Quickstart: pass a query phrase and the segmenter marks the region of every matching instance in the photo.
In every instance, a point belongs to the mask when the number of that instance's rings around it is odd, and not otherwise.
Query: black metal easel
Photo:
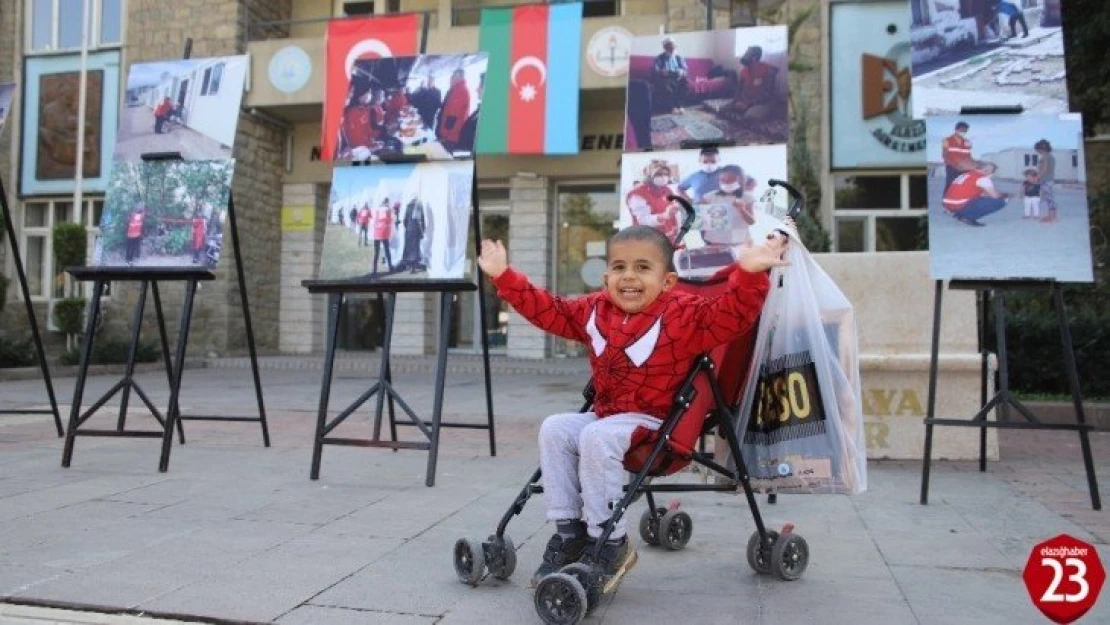
[[[969,420],[936,418],[936,394],[943,287],[943,280],[936,281],[927,409],[920,504],[927,504],[930,473],[933,426],[976,427],[980,429],[979,470],[986,472],[986,428],[1078,431],[1093,509],[1100,510],[1101,504],[1089,438],[1093,426],[1086,422],[1073,344],[1061,286],[1057,281],[1040,279],[988,280],[952,279],[949,283],[949,290],[976,290],[979,319],[978,332],[978,346],[981,356],[980,410]],[[1059,322],[1062,350],[1069,377],[1077,423],[1044,423],[1016,398],[1009,389],[1008,368],[1005,334],[1005,314],[1003,292],[1017,290],[1050,290]],[[994,347],[999,359],[998,390],[992,398],[987,399],[988,377],[988,363],[991,305],[993,300],[996,339]],[[1000,115],[1021,114],[1024,109],[1019,105],[961,107],[961,115]],[[1025,421],[1010,421],[1010,407],[1016,408]],[[987,417],[992,410],[998,410],[998,420],[990,421]]]
[[[167,472],[172,444],[172,432],[176,427],[181,445],[186,442],[181,421],[259,422],[261,427],[264,446],[269,447],[270,443],[242,257],[233,196],[229,189],[228,215],[258,411],[258,417],[215,415],[181,415],[179,404],[180,386],[194,298],[199,281],[212,281],[216,277],[210,270],[197,268],[114,268],[80,267],[66,269],[77,280],[94,282],[94,298],[88,320],[63,454],[62,467],[70,467],[76,436],[162,437],[163,441],[158,471]],[[82,414],[80,408],[92,352],[93,335],[100,312],[100,298],[107,283],[114,281],[140,281],[140,292],[135,311],[125,376]],[[148,287],[153,293],[164,363],[170,388],[170,397],[165,417],[157,410],[133,377]],[[180,326],[172,363],[157,281],[185,281],[186,290]],[[133,388],[162,427],[162,431],[127,431],[125,425],[129,394]],[[120,390],[123,395],[116,430],[79,429],[81,425]],[[181,161],[180,153],[155,153],[142,155],[144,161]],[[192,38],[186,38],[183,60],[191,57]]]
[[[464,280],[389,281],[337,280],[306,280],[301,282],[312,294],[323,293],[329,294],[329,310],[326,349],[310,476],[314,480],[318,480],[324,444],[380,448],[429,450],[425,484],[434,487],[441,428],[484,429],[489,431],[490,453],[495,456],[496,450],[490,366],[483,279],[479,276],[477,284]],[[407,404],[392,384],[390,357],[396,295],[405,292],[440,293],[440,310],[433,406],[430,420],[421,419]],[[329,422],[327,418],[340,315],[348,293],[375,293],[382,304],[382,337],[381,356],[377,382]],[[480,308],[484,377],[487,408],[487,424],[443,422],[442,417],[451,316],[455,294],[476,291]],[[338,426],[375,395],[377,399],[372,439],[327,436]],[[471,198],[472,206],[471,222],[478,251],[481,244],[481,223],[477,198],[477,174],[475,169]],[[398,441],[397,425],[417,427],[428,441]],[[381,426],[387,398],[389,403],[390,440],[381,440]],[[396,402],[410,420],[397,422],[394,407]],[[385,162],[419,162],[424,158],[398,157]]]
[[[982,407],[971,420],[935,418],[943,281],[936,281],[927,413],[920,503],[927,504],[930,472],[933,426],[976,427],[980,429],[979,470],[986,472],[986,428],[1078,431],[1093,510],[1101,510],[1101,504],[1088,432],[1095,428],[1086,422],[1073,344],[1061,284],[1051,280],[984,281],[953,280],[948,284],[951,290],[976,290],[978,295],[980,320],[979,347],[983,356],[982,371]],[[1077,423],[1044,423],[1015,397],[1009,387],[1005,330],[1006,326],[1003,292],[1018,290],[1037,290],[1050,289],[1058,319],[1065,366],[1068,373]],[[995,395],[987,401],[985,391],[988,372],[986,364],[987,340],[992,299],[994,308],[995,341],[999,364],[999,386]],[[1010,407],[1014,407],[1025,420],[1011,420]],[[986,417],[996,409],[998,414],[997,420],[991,421]]]
[[[31,414],[53,414],[58,436],[63,438],[64,432],[47,359],[29,291],[27,279],[5,190],[0,178],[0,208],[4,216],[4,224],[15,264],[23,301],[25,306],[39,365],[42,375],[51,409],[0,409],[0,415]]]

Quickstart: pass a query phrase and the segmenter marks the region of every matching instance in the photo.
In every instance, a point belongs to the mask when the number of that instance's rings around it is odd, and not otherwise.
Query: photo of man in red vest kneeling
[[[987,161],[978,161],[974,169],[958,175],[944,193],[943,200],[945,211],[964,223],[973,226],[981,227],[985,225],[977,220],[1003,209],[1009,198],[1009,194],[999,192],[994,186],[991,177],[997,169],[995,163]]]

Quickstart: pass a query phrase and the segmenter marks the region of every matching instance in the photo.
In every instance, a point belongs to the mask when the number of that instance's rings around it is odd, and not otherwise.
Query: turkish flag
[[[414,56],[418,54],[419,13],[381,17],[333,20],[328,23],[326,38],[326,87],[321,128],[321,159],[333,161],[337,137],[338,128],[347,95],[352,67],[357,60],[397,56]]]

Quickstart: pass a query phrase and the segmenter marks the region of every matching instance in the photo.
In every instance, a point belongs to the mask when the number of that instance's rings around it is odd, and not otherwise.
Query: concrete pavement
[[[423,486],[426,452],[327,447],[320,481],[308,480],[320,372],[289,368],[262,371],[273,445],[264,449],[258,425],[188,422],[188,445],[174,447],[169,473],[157,473],[158,441],[138,439],[78,438],[72,468],[60,468],[61,445],[47,416],[0,416],[0,599],[101,608],[211,622],[344,623],[538,623],[527,582],[550,532],[537,499],[508,528],[518,547],[519,568],[511,580],[469,588],[455,580],[450,552],[457,537],[486,537],[536,464],[535,435],[543,415],[577,408],[583,377],[567,366],[539,372],[498,373],[495,378],[498,455],[491,459],[485,431],[445,430],[435,488]],[[670,553],[640,545],[641,560],[613,597],[606,598],[587,623],[883,623],[1047,623],[1032,605],[1020,577],[1032,544],[1064,532],[1093,543],[1110,565],[1110,515],[1091,511],[1074,433],[1002,432],[1002,459],[982,475],[972,463],[936,463],[929,506],[919,506],[920,463],[870,463],[870,491],[858,496],[781,496],[778,505],[762,508],[770,527],[791,521],[810,544],[811,564],[803,579],[789,584],[752,574],[743,553],[754,523],[742,497],[717,493],[680,496],[695,525],[688,548]],[[187,369],[182,402],[185,413],[249,414],[255,404],[249,371],[230,369]],[[484,418],[481,377],[459,371],[449,376],[445,420],[479,422]],[[34,615],[18,613],[44,609],[0,604],[0,623],[131,623],[77,613]],[[0,404],[5,408],[44,405],[41,381],[0,382]],[[432,400],[426,373],[396,373],[396,385],[416,411],[426,415]],[[332,415],[369,386],[367,372],[349,368],[340,371],[332,396]],[[1093,435],[1103,493],[1110,482],[1110,434]],[[150,372],[137,376],[156,404],[165,405],[165,374]],[[367,436],[371,427],[364,409],[335,431],[339,436]],[[1105,596],[1081,623],[1110,623],[1110,600]],[[105,375],[91,379],[85,398],[94,399],[118,379]],[[153,424],[132,399],[131,424],[145,429]],[[69,402],[73,379],[57,379],[59,401]],[[115,423],[115,411],[91,419],[106,428]],[[697,482],[701,476],[686,471],[675,478]],[[631,510],[633,526],[644,508],[642,501]],[[402,437],[415,439],[414,428],[403,428]]]

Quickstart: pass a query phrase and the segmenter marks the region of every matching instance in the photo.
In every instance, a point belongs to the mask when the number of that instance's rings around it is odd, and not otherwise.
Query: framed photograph
[[[913,116],[918,119],[933,115],[958,114],[963,107],[980,106],[1021,105],[1026,113],[1064,113],[1069,112],[1063,34],[1060,26],[1059,3],[1034,3],[1042,6],[1026,7],[1024,0],[999,0],[994,2],[937,0],[911,0],[912,26]]]
[[[439,280],[465,278],[466,256],[474,166],[472,161],[337,167],[334,171],[320,269],[318,278],[325,280],[356,279]]]
[[[139,161],[143,154],[178,152],[184,160],[218,160],[231,158],[248,67],[248,58],[244,55],[135,64],[130,67],[114,154],[114,161]]]
[[[674,241],[686,217],[683,208],[668,196],[684,196],[695,206],[696,219],[675,254],[675,266],[681,278],[706,278],[735,261],[735,252],[738,247],[765,234],[758,220],[769,213],[766,202],[785,208],[788,202],[783,193],[768,192],[770,179],[787,180],[787,151],[785,145],[730,148],[627,154],[622,158],[619,225],[622,229],[633,225],[644,224],[657,228]]]
[[[688,144],[721,143],[737,145],[784,144],[789,139],[787,29],[784,25],[747,28],[637,37],[632,42],[626,105],[625,145],[628,150],[673,149]]]
[[[75,56],[36,56],[24,58],[24,81],[20,189],[20,195],[72,194],[77,163],[79,84],[79,58]],[[104,192],[108,184],[112,149],[116,136],[119,84],[119,51],[103,51],[88,54],[86,68],[86,112],[84,132],[82,171],[84,191]]]
[[[235,160],[227,159],[208,161],[165,160],[161,161],[118,161],[114,164],[100,224],[101,233],[94,246],[93,265],[104,267],[216,267],[220,258]]]
[[[929,237],[931,274],[934,279],[1052,279],[1064,282],[1092,282],[1093,277],[1081,116],[1077,114],[1052,115],[1007,115],[941,116],[927,118]]]
[[[335,160],[362,161],[397,155],[423,155],[430,160],[444,160],[473,155],[487,57],[485,53],[361,59],[354,61],[347,97],[341,114],[336,142]]]
[[[15,83],[2,83],[0,86],[0,132],[2,132],[8,115],[10,111],[15,91]]]

